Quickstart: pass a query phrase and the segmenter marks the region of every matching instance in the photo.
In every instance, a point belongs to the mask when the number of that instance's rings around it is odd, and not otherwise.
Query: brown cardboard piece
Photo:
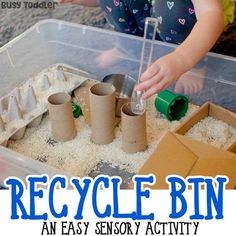
[[[90,125],[91,124],[90,113],[90,106],[89,91],[92,86],[97,83],[99,82],[91,80],[86,80],[83,84],[79,85],[81,86],[75,90],[74,91],[75,98],[78,105],[81,107],[86,123]]]
[[[174,130],[175,133],[183,135],[197,123],[208,116],[210,116],[216,119],[221,120],[235,128],[236,128],[236,114],[222,107],[216,105],[212,103],[205,103],[196,111],[184,122],[178,127]],[[236,153],[236,141],[226,150]]]
[[[113,85],[106,83],[100,83],[93,85],[90,89],[90,102],[91,124],[92,131],[91,140],[97,144],[107,144],[113,141],[115,135],[114,131],[115,127],[115,107],[116,99],[115,95],[116,93],[115,88]]]
[[[229,151],[235,153],[236,153],[236,143],[233,143],[228,150]]]
[[[122,118],[121,117],[122,141],[122,148],[125,152],[130,153],[134,153],[138,152],[145,151],[147,147],[147,143],[146,124],[146,113],[139,115],[134,114],[131,110],[131,103],[127,103],[122,106],[121,112]]]
[[[49,95],[48,101],[49,115],[51,124],[52,132],[53,135],[56,140],[64,142],[71,140],[76,136],[76,131],[75,124],[73,116],[72,107],[71,96],[66,93],[57,93],[50,96]]]
[[[139,172],[138,174],[144,175],[145,174],[150,174],[152,173],[156,175],[156,184],[152,186],[152,188],[165,189],[169,188],[165,180],[167,176],[175,174],[179,175],[183,177],[198,175],[209,176],[215,177],[217,175],[225,175],[229,177],[229,182],[226,187],[233,190],[236,186],[236,154],[216,148],[200,142],[189,139],[188,137],[173,133],[168,132],[163,138],[151,156],[146,162]]]
[[[91,87],[95,84],[99,83],[98,81],[92,80],[87,80],[82,84],[78,88],[74,90],[74,94],[76,101],[77,104],[81,107],[83,114],[84,117],[87,124],[91,125],[90,110],[90,102],[89,91]],[[117,104],[116,113],[118,113],[118,107],[120,107],[123,105],[123,101],[119,101]],[[116,117],[115,120],[115,125],[118,125],[120,122],[120,117]]]

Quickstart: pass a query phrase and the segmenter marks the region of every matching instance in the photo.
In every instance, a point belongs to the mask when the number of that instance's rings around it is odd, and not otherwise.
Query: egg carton
[[[23,84],[16,88],[7,95],[0,99],[0,145],[7,146],[8,140],[19,140],[23,138],[27,127],[37,127],[41,122],[43,114],[48,111],[48,97],[52,94],[60,92],[66,92],[70,94],[75,89],[81,85],[85,81],[89,78],[93,77],[88,73],[70,66],[63,64],[54,64],[49,67],[27,81]]]

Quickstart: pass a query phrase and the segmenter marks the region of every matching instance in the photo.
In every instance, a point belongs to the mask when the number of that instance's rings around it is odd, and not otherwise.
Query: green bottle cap
[[[166,116],[167,119],[171,121],[175,120],[179,120],[186,115],[188,108],[188,98],[185,96],[180,94],[176,94],[168,90],[164,90],[157,94],[155,101],[155,106],[158,111]]]
[[[79,105],[72,101],[72,109],[74,118],[78,118],[82,113],[81,107]]]

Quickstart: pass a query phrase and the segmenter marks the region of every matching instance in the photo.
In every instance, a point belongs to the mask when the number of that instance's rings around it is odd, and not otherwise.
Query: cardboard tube
[[[125,152],[130,153],[145,151],[147,147],[147,143],[146,124],[146,113],[144,113],[140,115],[134,114],[131,109],[131,103],[127,103],[122,106],[121,112],[122,114],[121,120],[122,134],[122,148]]]
[[[90,125],[91,123],[90,105],[90,97],[89,93],[90,89],[93,85],[97,83],[97,81],[87,80],[81,84],[78,88],[74,90],[74,94],[77,102],[80,106],[82,110],[83,115],[85,119],[86,123]]]
[[[91,138],[94,143],[99,144],[107,144],[113,141],[114,137],[115,117],[115,103],[116,99],[115,94],[115,88],[113,85],[105,83],[94,84],[90,89],[90,106],[91,118],[92,136]]]
[[[48,101],[49,115],[51,124],[52,132],[53,135],[56,140],[64,142],[71,140],[76,136],[76,131],[75,124],[73,116],[72,107],[72,103],[70,95],[66,93],[57,93],[50,96],[49,95]]]

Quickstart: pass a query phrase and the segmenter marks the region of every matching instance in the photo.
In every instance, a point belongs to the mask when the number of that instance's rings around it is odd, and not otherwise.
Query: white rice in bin
[[[53,140],[51,133],[50,123],[48,115],[44,116],[42,123],[37,128],[27,128],[23,139],[16,141],[10,141],[8,147],[15,151],[39,161],[45,162],[54,167],[65,171],[73,175],[81,177],[89,175],[92,171],[96,171],[97,167],[99,163],[108,163],[113,167],[117,167],[131,173],[137,173],[147,159],[152,153],[163,135],[168,131],[173,130],[199,107],[189,103],[189,109],[187,115],[179,121],[175,121],[171,122],[161,116],[156,110],[154,104],[155,96],[149,100],[147,108],[147,127],[148,149],[144,152],[132,154],[124,153],[121,147],[121,135],[120,124],[115,130],[116,137],[113,142],[107,145],[96,145],[90,141],[91,129],[86,123],[83,116],[76,120],[77,135],[75,139],[64,143],[58,143]],[[200,141],[222,148],[228,148],[236,139],[236,130],[232,127],[222,121],[213,119],[212,117],[207,117],[190,129],[186,135],[196,140]],[[46,100],[48,94],[40,95],[40,89],[36,85],[35,90],[37,95],[42,97]],[[50,90],[50,94],[61,90],[58,86],[54,92]],[[52,67],[50,73],[53,73],[54,67]],[[62,89],[70,89],[66,87]],[[69,83],[70,87],[73,84]]]
[[[24,137],[22,140],[14,141],[10,141],[9,148],[26,156],[28,156],[34,159],[47,162],[47,164],[65,171],[73,175],[80,176],[80,177],[87,176],[92,170],[96,170],[97,165],[102,162],[108,162],[114,167],[118,167],[132,173],[137,173],[144,163],[154,150],[159,140],[166,131],[174,129],[199,107],[191,104],[190,104],[187,116],[180,121],[170,122],[164,118],[161,118],[154,106],[154,96],[149,102],[147,109],[147,126],[148,142],[149,146],[147,151],[133,154],[124,153],[121,147],[121,135],[120,126],[116,128],[116,137],[113,142],[107,145],[99,145],[93,144],[90,140],[91,131],[90,127],[86,124],[83,116],[76,120],[77,134],[76,138],[68,142],[49,145],[47,142],[51,136],[49,117],[45,116],[40,126],[35,128],[28,128]]]
[[[193,126],[185,135],[192,138],[193,139],[199,141],[224,149],[228,149],[236,140],[236,129],[228,124],[221,120],[214,119],[213,117],[208,116]]]

